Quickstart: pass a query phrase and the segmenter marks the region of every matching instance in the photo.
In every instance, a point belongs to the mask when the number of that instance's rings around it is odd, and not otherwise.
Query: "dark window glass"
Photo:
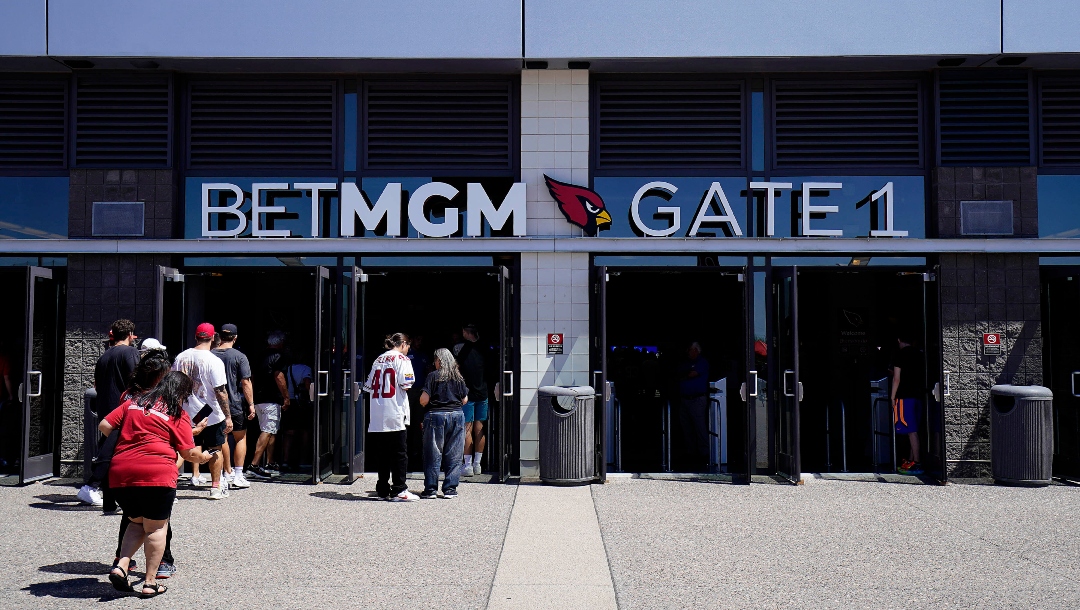
[[[69,181],[68,177],[0,177],[0,239],[18,239],[37,238],[66,239],[68,234]]]
[[[1080,238],[1080,175],[1039,175],[1038,180],[1038,211],[1039,237],[1052,238]]]

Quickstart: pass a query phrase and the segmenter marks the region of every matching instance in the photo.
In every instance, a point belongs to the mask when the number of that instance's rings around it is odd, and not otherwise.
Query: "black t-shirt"
[[[926,394],[925,381],[925,359],[923,354],[911,345],[898,350],[893,359],[893,366],[900,368],[900,382],[896,394],[896,398],[911,398],[924,399]]]
[[[429,395],[429,401],[427,407],[427,411],[448,411],[461,410],[463,406],[463,401],[468,395],[469,391],[464,381],[438,380],[440,371],[433,371],[426,377],[422,391]]]
[[[483,401],[488,399],[488,387],[485,380],[485,358],[482,347],[478,346],[475,342],[466,341],[455,346],[453,350],[468,389],[468,397],[471,402]]]
[[[115,345],[107,350],[98,360],[95,367],[95,388],[97,392],[96,408],[100,420],[121,404],[121,397],[127,386],[131,376],[139,361],[139,351],[135,347],[127,345]]]
[[[229,396],[231,411],[243,413],[244,405],[243,396],[240,386],[241,380],[251,378],[252,374],[249,361],[245,354],[234,348],[212,350],[217,357],[222,360],[225,366],[228,381],[227,392]]]
[[[276,373],[283,373],[290,363],[284,352],[273,350],[267,353],[258,372],[258,378],[253,380],[253,390],[256,403],[269,403],[282,404],[283,398],[276,381]]]

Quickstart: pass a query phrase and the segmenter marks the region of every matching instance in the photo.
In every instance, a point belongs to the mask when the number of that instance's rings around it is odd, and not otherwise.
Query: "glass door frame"
[[[775,456],[775,474],[796,485],[802,485],[800,403],[802,399],[802,386],[799,376],[798,266],[771,267],[771,261],[767,261],[767,283],[770,287],[767,335],[770,341],[768,353],[769,371],[769,394],[773,424],[770,428],[770,436]],[[790,335],[786,337],[781,336],[781,330],[790,330]],[[784,423],[789,412],[791,420]],[[785,311],[790,312],[785,318]]]
[[[58,351],[60,347],[59,330],[62,295],[52,269],[31,266],[26,268],[26,313],[22,378],[18,387],[18,393],[22,408],[22,421],[19,480],[22,484],[51,477],[55,474],[59,456],[59,436],[56,424],[58,397],[62,395],[57,382]],[[52,340],[41,346],[41,363],[35,362],[35,326],[38,321],[38,308],[42,306],[49,307],[50,303],[40,300],[37,291],[38,280],[51,283],[53,298],[50,305],[54,308],[49,321],[53,327],[44,329],[46,339],[51,332]],[[30,439],[34,399],[38,399],[40,410],[49,411],[46,429],[40,430],[39,434],[46,435],[51,451],[32,456]],[[36,392],[33,383],[35,376],[37,381]]]

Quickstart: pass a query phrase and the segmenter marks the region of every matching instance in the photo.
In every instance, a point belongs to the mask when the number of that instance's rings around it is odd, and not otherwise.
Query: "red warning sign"
[[[983,338],[983,351],[984,355],[1001,355],[1001,337],[999,333],[984,333]]]
[[[564,335],[561,333],[549,333],[547,336],[547,355],[560,355],[564,353],[563,349]]]

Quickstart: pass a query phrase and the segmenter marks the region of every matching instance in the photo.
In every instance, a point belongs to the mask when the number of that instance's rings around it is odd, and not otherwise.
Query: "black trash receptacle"
[[[594,391],[592,387],[584,386],[569,387],[545,386],[538,389],[539,468],[541,480],[545,483],[557,485],[569,485],[588,484],[596,478],[596,455],[594,411]]]
[[[994,385],[991,389],[991,469],[995,482],[1008,485],[1043,486],[1050,484],[1052,477],[1053,446],[1052,393],[1049,389],[1041,386]]]

